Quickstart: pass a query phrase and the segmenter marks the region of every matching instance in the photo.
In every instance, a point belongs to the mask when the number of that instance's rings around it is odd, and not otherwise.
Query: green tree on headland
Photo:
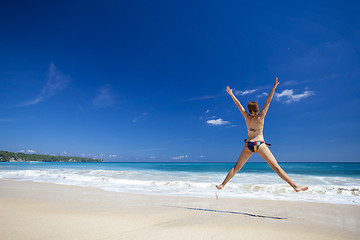
[[[33,154],[17,153],[5,151],[0,151],[0,162],[22,162],[29,161],[50,162],[103,162],[103,159],[98,159],[79,157],[57,156],[47,155]]]

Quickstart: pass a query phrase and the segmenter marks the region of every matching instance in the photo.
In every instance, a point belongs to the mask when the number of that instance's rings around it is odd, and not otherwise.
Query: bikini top
[[[254,132],[262,130],[263,128],[258,129],[248,128],[249,131],[253,131]]]

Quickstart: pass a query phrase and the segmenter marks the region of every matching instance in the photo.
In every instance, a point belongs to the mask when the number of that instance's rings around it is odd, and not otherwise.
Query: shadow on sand
[[[272,219],[280,220],[287,219],[287,218],[278,217],[270,216],[261,215],[248,213],[232,211],[226,211],[220,210],[208,209],[200,208],[182,207],[176,206],[176,208],[180,208],[189,210],[200,211],[212,212],[221,213],[232,214],[243,215],[253,217],[265,218]]]

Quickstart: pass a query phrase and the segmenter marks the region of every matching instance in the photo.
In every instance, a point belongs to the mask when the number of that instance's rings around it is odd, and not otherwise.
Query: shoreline
[[[244,166],[244,171],[236,175],[229,185],[220,191],[216,189],[215,185],[223,181],[230,166],[229,164],[180,164],[147,164],[143,165],[136,163],[126,164],[112,163],[108,166],[102,163],[9,163],[1,165],[0,179],[4,179],[61,184],[72,186],[96,187],[107,191],[148,194],[158,196],[191,196],[203,198],[216,198],[216,194],[220,198],[277,200],[282,201],[299,201],[339,204],[360,205],[360,193],[359,189],[360,183],[360,165],[348,166],[344,164],[334,165],[312,165],[304,164],[299,166],[292,164],[286,167],[289,175],[299,186],[309,186],[308,191],[297,193],[286,183],[265,163],[255,163]]]
[[[148,195],[110,192],[95,188],[8,180],[0,180],[0,219],[2,223],[0,227],[0,239],[174,239],[182,239],[186,238],[195,239],[235,239],[240,235],[250,239],[357,239],[360,234],[360,206],[356,205],[266,200],[243,199],[184,197]]]
[[[302,199],[295,199],[291,198],[281,199],[275,199],[263,198],[256,196],[252,197],[246,196],[236,196],[222,195],[225,190],[217,190],[214,183],[214,193],[212,196],[196,195],[186,196],[182,193],[177,195],[173,193],[166,194],[162,193],[152,193],[148,192],[144,193],[137,193],[129,191],[124,191],[108,190],[104,188],[97,186],[83,186],[79,185],[62,183],[46,182],[28,180],[12,179],[0,179],[0,181],[8,181],[23,182],[34,183],[55,185],[72,187],[87,188],[98,190],[111,193],[126,194],[137,195],[141,195],[159,197],[191,198],[198,199],[224,199],[243,200],[250,201],[255,200],[255,201],[259,200],[266,201],[280,201],[298,203],[296,202],[303,203],[314,203],[334,205],[351,205],[360,206],[360,202],[345,202],[347,203],[339,202],[329,202],[324,200]],[[293,194],[302,194],[303,192],[295,193],[295,190]]]

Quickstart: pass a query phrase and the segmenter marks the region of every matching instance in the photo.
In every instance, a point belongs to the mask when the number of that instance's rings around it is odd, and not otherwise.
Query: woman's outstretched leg
[[[252,154],[252,153],[245,145],[234,167],[231,169],[222,183],[222,184],[216,186],[218,190],[221,190],[234,175],[240,170]]]
[[[280,167],[275,158],[269,149],[265,144],[261,144],[257,152],[258,152],[261,157],[265,159],[265,160],[276,173],[285,181],[291,186],[293,187],[296,192],[308,190],[308,187],[301,187],[295,184],[292,180],[281,167]]]

